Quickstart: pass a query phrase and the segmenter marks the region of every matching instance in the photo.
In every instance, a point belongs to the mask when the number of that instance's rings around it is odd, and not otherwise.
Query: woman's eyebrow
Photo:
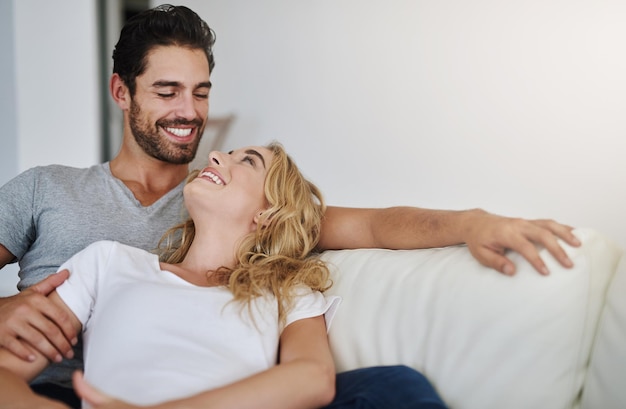
[[[257,151],[253,149],[249,149],[244,152],[247,154],[254,155],[258,157],[261,161],[263,165],[264,169],[266,166],[265,161],[262,155]]]
[[[244,152],[247,154],[254,155],[261,159],[264,169],[266,166],[265,161],[262,155],[257,151],[252,149],[249,149]],[[232,155],[234,152],[234,150],[232,150],[228,152],[228,155]]]

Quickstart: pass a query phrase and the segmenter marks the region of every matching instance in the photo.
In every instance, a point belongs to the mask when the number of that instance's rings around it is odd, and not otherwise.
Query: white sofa
[[[623,250],[598,232],[580,228],[576,233],[583,243],[578,249],[564,246],[575,264],[573,269],[562,268],[544,249],[541,253],[552,273],[542,277],[518,254],[509,254],[519,268],[515,277],[508,277],[480,265],[464,246],[423,250],[387,250],[373,249],[328,251],[322,256],[332,267],[334,285],[328,293],[342,295],[343,301],[331,326],[329,337],[339,371],[374,365],[404,364],[416,368],[428,377],[447,404],[453,409],[543,409],[572,408],[595,409],[626,408],[626,257]]]

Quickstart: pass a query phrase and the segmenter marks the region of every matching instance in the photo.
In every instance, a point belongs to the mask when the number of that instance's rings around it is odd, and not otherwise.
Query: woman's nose
[[[213,151],[209,153],[209,164],[219,165],[223,165],[225,161],[223,157],[223,153],[218,151]]]

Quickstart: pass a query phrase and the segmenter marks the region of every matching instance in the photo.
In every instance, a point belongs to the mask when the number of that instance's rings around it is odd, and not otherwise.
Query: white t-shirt
[[[106,393],[136,404],[151,404],[191,395],[224,385],[267,369],[276,364],[279,339],[282,329],[278,321],[276,300],[272,295],[253,300],[251,312],[246,305],[232,302],[232,294],[225,287],[201,287],[193,285],[170,272],[161,270],[157,256],[146,251],[111,241],[101,241],[93,244],[77,254],[59,268],[77,272],[56,290],[83,325],[86,380]],[[286,325],[298,320],[324,314],[328,329],[340,300],[303,287],[299,289],[294,307],[287,316]]]
[[[82,169],[53,165],[31,168],[0,187],[0,241],[19,261],[20,270],[18,288],[22,290],[40,281],[57,270],[59,266],[88,245],[100,240],[113,240],[136,247],[150,250],[156,247],[161,236],[168,228],[182,222],[187,218],[183,203],[184,181],[148,206],[143,206],[123,182],[111,174],[109,162]],[[51,365],[35,379],[32,383],[51,383],[72,388],[71,375],[76,369],[83,369],[82,342],[74,348],[75,357]]]

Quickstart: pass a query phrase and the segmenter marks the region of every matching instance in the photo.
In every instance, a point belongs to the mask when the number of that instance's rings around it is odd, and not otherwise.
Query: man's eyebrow
[[[181,86],[180,82],[174,81],[158,80],[153,83],[152,86],[157,87],[181,87]]]
[[[182,84],[180,82],[176,81],[158,80],[153,83],[152,86],[157,87],[182,87]],[[196,83],[195,89],[200,88],[209,88],[209,90],[212,86],[212,84],[209,80],[205,82],[201,82],[197,84]]]

